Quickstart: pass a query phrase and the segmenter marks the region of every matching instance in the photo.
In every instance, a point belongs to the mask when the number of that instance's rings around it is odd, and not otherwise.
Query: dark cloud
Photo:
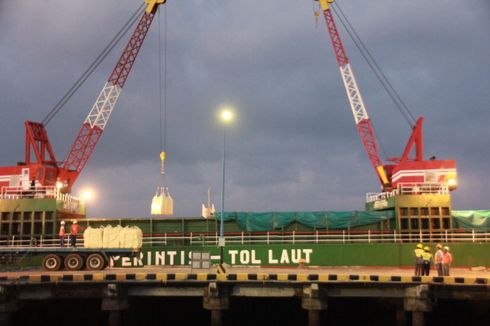
[[[362,209],[365,193],[379,191],[376,177],[358,136],[322,16],[316,28],[310,3],[288,0],[281,2],[252,0],[248,2],[212,0],[169,1],[166,6],[168,20],[166,145],[167,155],[167,174],[164,179],[159,175],[160,119],[158,96],[158,21],[154,23],[100,143],[80,178],[75,192],[89,185],[98,190],[97,200],[89,209],[89,216],[148,216],[150,201],[158,184],[168,185],[174,197],[176,215],[193,216],[200,214],[200,203],[207,200],[207,188],[211,186],[216,207],[220,202],[223,126],[217,121],[216,112],[221,105],[230,104],[236,108],[237,119],[227,130],[226,210],[339,210]],[[490,73],[489,6],[486,0],[479,0],[463,8],[455,1],[408,2],[376,1],[338,1],[344,11],[382,68],[415,116],[423,115],[426,119],[424,132],[426,153],[440,158],[457,159],[461,186],[454,194],[454,209],[486,209],[489,136],[486,122],[490,120]],[[23,159],[24,119],[41,120],[140,4],[131,0],[82,1],[76,3],[56,0],[41,2],[7,0],[0,3],[0,131],[1,165],[10,165]],[[369,113],[387,156],[400,155],[410,134],[410,129],[363,60],[337,20],[340,30]],[[47,127],[58,159],[62,160],[120,53],[125,39],[108,57],[57,117]]]

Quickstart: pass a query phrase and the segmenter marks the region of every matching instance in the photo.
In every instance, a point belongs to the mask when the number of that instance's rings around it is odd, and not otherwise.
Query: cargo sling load
[[[155,194],[152,199],[151,206],[151,215],[164,215],[166,216],[173,215],[173,199],[169,192],[168,187],[162,186],[158,186]],[[160,153],[161,165],[161,175],[163,180],[165,173],[165,159],[166,155],[164,150]]]
[[[215,208],[214,203],[211,203],[211,189],[209,186],[208,191],[208,197],[207,206],[203,204],[202,203],[201,215],[203,218],[208,219],[214,217],[216,211]]]
[[[162,103],[162,69],[161,54],[159,51],[159,88],[160,122],[160,148],[162,149],[160,153],[161,169],[162,184],[165,176],[166,143],[166,106],[167,98],[166,85],[167,87],[166,78],[166,60],[165,61],[163,69],[164,81],[163,86],[164,100]],[[156,192],[152,199],[150,210],[151,215],[159,215],[168,216],[173,215],[173,199],[169,192],[168,187],[162,186],[157,186]],[[166,52],[167,47],[166,40],[167,42],[167,37],[165,35],[165,43],[164,48]],[[165,23],[165,34],[167,31]],[[160,37],[158,42],[161,42]]]
[[[359,133],[365,149],[381,185],[382,193],[367,194],[366,209],[397,209],[398,225],[401,229],[416,230],[421,228],[446,229],[451,228],[450,215],[451,205],[449,192],[457,188],[457,179],[456,162],[452,160],[438,160],[433,157],[427,161],[423,156],[423,135],[422,126],[424,118],[420,116],[412,126],[412,132],[403,152],[402,156],[387,159],[390,163],[384,165],[379,154],[375,134],[362,97],[333,17],[331,5],[335,0],[317,0],[323,13],[344,86]],[[426,207],[429,202],[431,207]],[[415,152],[412,158],[411,152]]]
[[[151,207],[151,215],[173,215],[173,199],[169,193],[168,188],[164,187],[157,187],[156,193],[152,200]]]

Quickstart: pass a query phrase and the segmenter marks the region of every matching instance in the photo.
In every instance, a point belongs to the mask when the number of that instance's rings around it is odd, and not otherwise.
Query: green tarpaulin
[[[295,222],[312,228],[323,229],[345,229],[378,223],[385,220],[393,219],[395,216],[392,210],[386,211],[329,211],[307,212],[224,212],[224,221],[235,221],[242,230],[251,232],[256,231],[271,231],[281,229]],[[457,228],[481,230],[490,229],[490,210],[452,210],[453,228]],[[220,220],[220,213],[217,213],[216,219]]]
[[[490,229],[490,210],[452,210],[453,224],[453,228],[476,229]]]
[[[321,211],[317,212],[224,212],[224,221],[234,221],[245,231],[271,231],[285,227],[294,222],[296,222],[312,228],[335,229],[344,229],[377,223],[394,217],[393,211],[336,211]],[[220,214],[218,213],[216,218],[220,220]]]

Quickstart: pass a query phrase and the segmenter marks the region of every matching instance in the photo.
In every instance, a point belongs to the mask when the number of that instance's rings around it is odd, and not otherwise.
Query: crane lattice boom
[[[423,144],[422,129],[423,117],[419,118],[413,127],[411,136],[401,157],[390,159],[394,164],[384,165],[380,157],[373,128],[353,73],[345,50],[334,20],[329,4],[335,0],[318,0],[322,9],[333,48],[339,67],[342,79],[356,124],[366,151],[384,190],[389,191],[404,183],[440,183],[445,187],[456,189],[456,164],[454,160],[423,160]],[[410,154],[415,148],[415,157],[411,158]]]
[[[343,82],[357,127],[369,158],[379,178],[381,183],[385,186],[389,184],[386,174],[384,170],[377,146],[376,141],[370,119],[365,108],[364,102],[353,73],[345,50],[337,29],[332,13],[329,9],[328,2],[334,1],[320,0],[328,31],[330,36],[334,51],[339,67]]]
[[[63,165],[63,170],[70,172],[64,176],[68,176],[68,184],[72,185],[86,164],[93,152],[106,126],[123,88],[153,20],[157,6],[154,6],[150,12],[146,11],[143,15],[118,61],[85,120],[77,136],[72,145],[69,153]]]

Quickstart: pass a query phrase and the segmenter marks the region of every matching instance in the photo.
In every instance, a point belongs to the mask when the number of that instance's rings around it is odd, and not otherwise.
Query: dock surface
[[[67,302],[85,300],[89,302],[99,302],[100,311],[106,315],[110,326],[124,325],[123,315],[133,307],[137,307],[143,300],[170,300],[175,303],[181,300],[201,300],[201,308],[197,313],[203,315],[202,310],[207,311],[210,325],[217,326],[226,324],[226,320],[234,320],[234,326],[239,319],[234,311],[244,304],[251,304],[255,301],[271,303],[275,300],[289,300],[289,311],[296,301],[298,311],[306,311],[307,324],[313,326],[321,325],[321,320],[337,312],[328,310],[330,306],[335,306],[343,300],[353,300],[365,305],[365,300],[373,300],[387,306],[387,311],[393,310],[394,319],[398,325],[423,325],[431,313],[447,302],[466,301],[484,311],[488,311],[490,300],[490,271],[484,268],[469,269],[453,268],[450,276],[438,277],[433,270],[429,276],[413,276],[413,270],[408,268],[374,267],[315,267],[311,266],[291,268],[239,267],[225,267],[225,271],[214,269],[192,269],[188,267],[150,267],[137,268],[111,268],[101,271],[63,271],[49,272],[37,269],[0,272],[0,325],[9,325],[8,320],[13,320],[12,315],[19,314],[26,305],[41,304],[46,300]]]

